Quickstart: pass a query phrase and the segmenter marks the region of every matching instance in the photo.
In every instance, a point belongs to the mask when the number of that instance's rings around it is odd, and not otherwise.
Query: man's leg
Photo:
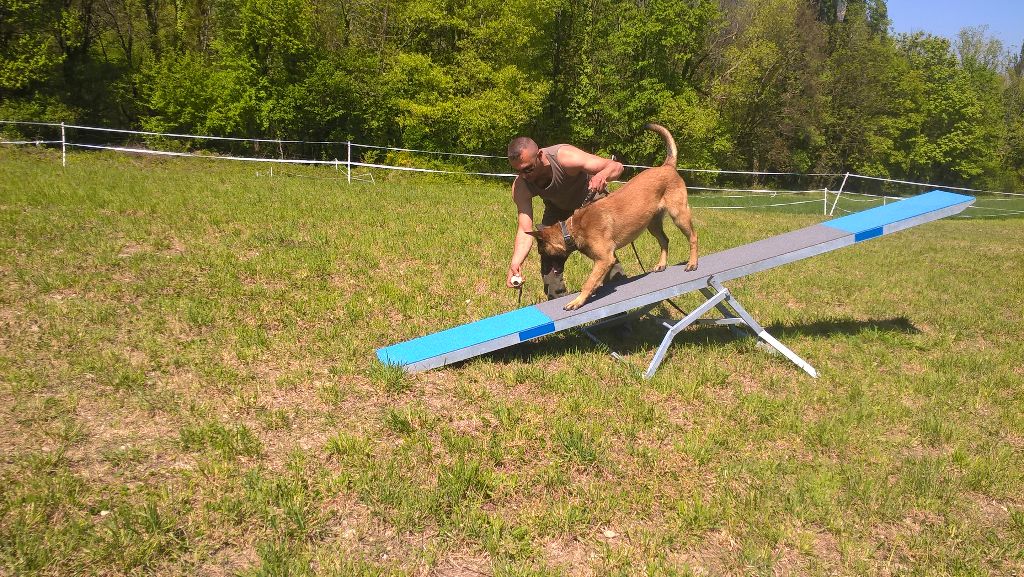
[[[563,275],[566,258],[552,258],[541,255],[540,261],[541,274],[547,299],[552,300],[568,294]],[[570,217],[573,211],[565,211],[544,200],[544,211],[541,221],[540,229],[553,225]]]
[[[621,264],[616,257],[615,263],[606,275],[605,279],[605,283],[618,281],[628,278]]]
[[[542,255],[540,260],[541,272],[546,296],[550,300],[566,295],[568,291],[564,282],[563,276],[565,259],[556,259]],[[605,282],[612,282],[628,278],[618,260],[616,261],[605,277]]]
[[[541,272],[545,293],[549,301],[568,294],[563,277],[565,259],[558,259],[547,257],[542,255],[540,260]]]

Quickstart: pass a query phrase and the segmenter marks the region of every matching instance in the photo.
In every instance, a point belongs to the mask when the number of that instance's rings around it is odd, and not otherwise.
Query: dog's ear
[[[527,234],[536,238],[541,238],[541,234],[539,230],[535,230],[531,231],[525,231],[526,233]]]

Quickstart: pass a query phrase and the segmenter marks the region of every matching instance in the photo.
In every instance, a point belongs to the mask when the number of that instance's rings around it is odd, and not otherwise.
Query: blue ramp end
[[[884,206],[877,207],[821,223],[846,232],[855,234],[857,241],[866,240],[883,234],[885,226],[932,212],[974,201],[974,197],[937,190],[898,201]]]
[[[377,357],[383,363],[403,366],[446,354],[495,339],[517,335],[519,342],[555,331],[553,320],[542,312],[535,305],[466,324],[377,350]]]

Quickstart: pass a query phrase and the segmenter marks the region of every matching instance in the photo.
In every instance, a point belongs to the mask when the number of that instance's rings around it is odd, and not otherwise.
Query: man
[[[509,163],[517,174],[512,186],[512,197],[518,211],[518,226],[506,282],[508,287],[513,287],[512,277],[522,277],[521,268],[533,244],[533,237],[526,232],[534,230],[532,198],[537,195],[542,198],[544,205],[541,228],[554,225],[569,218],[576,209],[608,194],[607,182],[621,176],[624,166],[617,161],[590,154],[568,144],[559,144],[542,149],[529,137],[516,137],[508,146]],[[563,278],[565,259],[554,259],[541,255],[541,273],[547,298],[552,299],[568,294]],[[606,282],[626,275],[617,261],[606,277]]]

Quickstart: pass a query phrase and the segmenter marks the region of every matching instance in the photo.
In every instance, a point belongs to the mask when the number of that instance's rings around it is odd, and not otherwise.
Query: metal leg
[[[718,291],[720,292],[710,297],[708,301],[701,305],[677,323],[671,326],[662,341],[652,361],[644,375],[645,378],[651,378],[664,358],[669,346],[676,335],[688,326],[698,320],[712,308],[717,305],[728,296],[727,292]]]
[[[756,334],[760,338],[781,353],[811,376],[817,379],[818,375],[816,369],[771,335],[748,313],[738,300],[731,296],[725,288],[712,278],[708,283],[720,291],[725,291],[728,303],[742,319]]]
[[[608,350],[611,356],[618,361],[626,362],[626,359],[604,342],[597,337],[586,327],[585,327],[580,330],[586,336],[592,340],[596,344]]]
[[[719,303],[715,308],[723,315],[723,319],[701,319],[698,324],[722,326],[728,326],[732,334],[737,338],[746,336],[746,333],[739,329],[738,326],[744,324],[743,320],[727,308],[723,303]],[[716,293],[709,288],[704,288],[699,290],[706,298],[710,298]],[[717,289],[720,291],[725,289],[721,287]]]
[[[814,378],[818,377],[816,369],[772,336],[754,319],[731,293],[711,276],[708,281],[709,287],[700,291],[708,300],[675,324],[663,323],[668,330],[644,375],[647,379],[651,378],[663,361],[669,347],[677,334],[693,323],[721,325],[727,325],[734,333],[738,333],[737,325],[746,325],[763,341],[782,354]],[[721,319],[700,319],[714,307],[725,317]]]

